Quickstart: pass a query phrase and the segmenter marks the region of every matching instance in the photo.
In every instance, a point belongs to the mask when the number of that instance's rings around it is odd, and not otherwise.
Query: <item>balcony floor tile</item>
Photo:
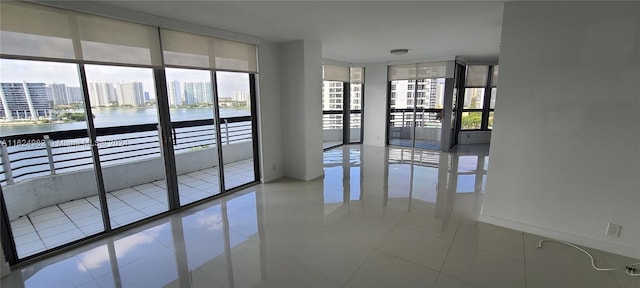
[[[11,221],[12,230],[20,258],[51,248],[103,231],[103,226],[100,201],[97,195],[73,200],[35,210],[23,217]],[[108,192],[106,196],[112,228],[116,228],[168,210],[168,203],[165,180],[158,180],[131,187]],[[218,167],[211,167],[178,176],[180,201],[183,205],[216,195],[220,193]],[[253,181],[253,158],[225,164],[228,174],[227,187],[234,187]]]

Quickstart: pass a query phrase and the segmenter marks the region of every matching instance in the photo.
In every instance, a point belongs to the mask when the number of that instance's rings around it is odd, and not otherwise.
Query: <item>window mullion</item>
[[[483,98],[484,96],[482,116],[481,129],[482,130],[488,130],[489,112],[491,96],[491,87],[493,70],[493,66],[489,66],[488,69],[487,74],[488,72],[486,85],[484,91],[484,93]]]

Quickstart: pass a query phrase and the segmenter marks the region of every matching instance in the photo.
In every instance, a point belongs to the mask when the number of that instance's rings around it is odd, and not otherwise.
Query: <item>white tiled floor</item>
[[[323,149],[329,148],[330,147],[337,146],[342,144],[342,141],[325,141],[327,142],[323,142]]]
[[[638,260],[591,249],[597,264],[603,267],[615,267],[617,271],[599,272],[593,270],[586,255],[570,247],[550,242],[537,250],[538,236],[478,222],[477,217],[482,206],[485,169],[488,158],[485,154],[445,154],[404,149],[351,146],[325,152],[325,178],[304,182],[287,179],[255,186],[172,215],[13,271],[10,276],[1,280],[4,287],[368,287],[640,287],[640,277],[626,276],[621,268]],[[24,224],[20,229],[26,234],[34,228]],[[57,213],[54,208],[46,213]]]
[[[20,258],[104,231],[98,195],[41,208],[11,222],[17,251]],[[116,228],[168,210],[166,186],[165,181],[156,181],[107,193],[107,200],[111,226]],[[219,194],[218,173],[217,166],[178,176],[180,200],[183,205],[208,197]],[[225,164],[225,187],[231,188],[254,181],[253,159],[247,159]]]

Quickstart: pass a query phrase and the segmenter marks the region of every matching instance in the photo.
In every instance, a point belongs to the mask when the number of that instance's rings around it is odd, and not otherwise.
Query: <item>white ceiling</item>
[[[453,1],[443,2],[364,1],[346,2],[285,1],[281,2],[260,1],[99,1],[105,4],[253,36],[272,41],[281,42],[303,39],[322,42],[323,58],[353,63],[369,63],[409,59],[462,57],[475,60],[497,60],[501,30],[503,2],[486,2],[482,1],[464,2]],[[406,47],[411,52],[402,56],[391,56],[388,50]]]

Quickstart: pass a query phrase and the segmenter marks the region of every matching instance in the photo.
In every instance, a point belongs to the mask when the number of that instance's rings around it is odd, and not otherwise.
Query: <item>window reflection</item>
[[[438,201],[456,193],[484,193],[486,182],[486,173],[489,157],[483,154],[479,155],[459,155],[407,148],[389,148],[388,158],[385,160],[388,166],[385,172],[385,199],[395,207],[403,207],[408,210],[412,204],[405,202],[412,200],[439,205]],[[324,152],[325,177],[323,182],[325,210],[327,216],[332,213],[342,205],[362,200],[362,183],[377,181],[366,177],[372,177],[363,173],[360,163],[354,161],[354,154],[359,159],[361,152],[359,148],[347,150],[343,147],[329,150]],[[399,204],[404,200],[405,204]]]
[[[59,286],[59,284],[79,286],[94,280],[101,287],[161,287],[174,285],[181,286],[204,287],[209,286],[210,282],[198,282],[211,278],[225,286],[248,287],[257,284],[262,280],[263,248],[257,238],[259,222],[256,203],[256,192],[250,191],[236,195],[229,199],[221,199],[179,218],[175,216],[149,228],[139,228],[115,240],[111,238],[104,240],[100,244],[87,247],[85,252],[67,256],[64,260],[56,259],[54,264],[40,263],[41,268],[21,271],[26,287],[36,286],[41,287]],[[149,269],[154,270],[154,277],[139,277]]]

